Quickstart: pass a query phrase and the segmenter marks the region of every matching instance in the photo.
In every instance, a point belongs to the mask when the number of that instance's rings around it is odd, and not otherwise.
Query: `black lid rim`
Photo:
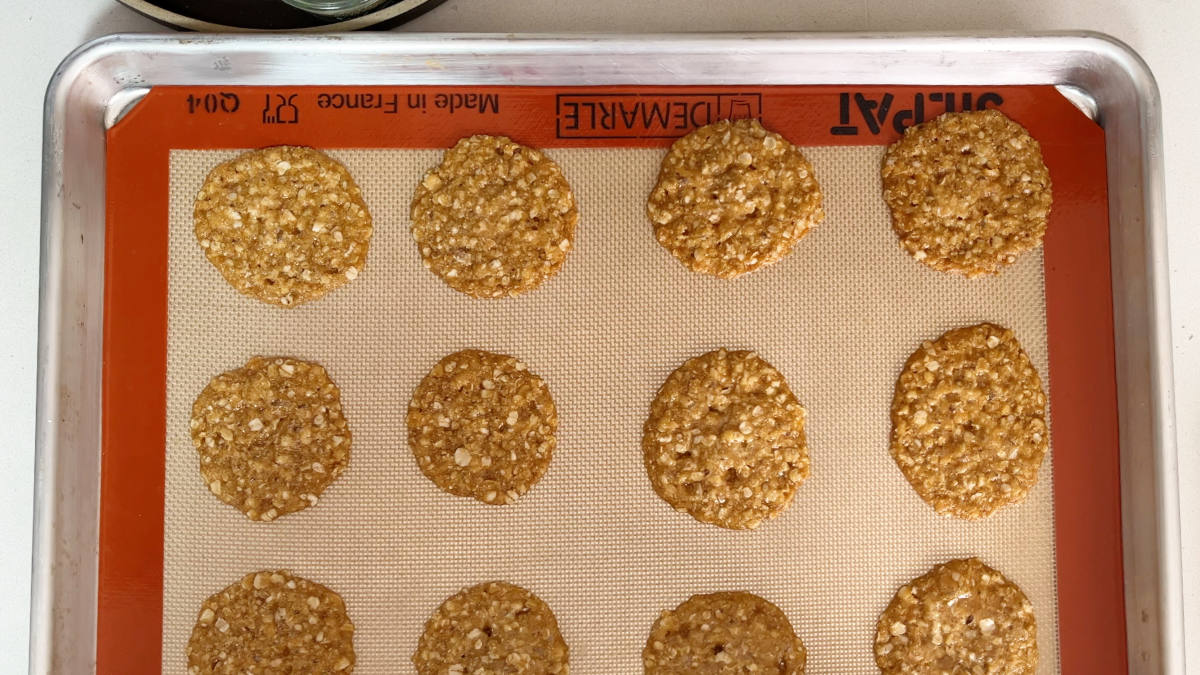
[[[248,28],[202,20],[163,8],[151,0],[117,0],[127,7],[159,23],[184,30],[202,32],[334,32],[361,30],[369,28],[380,29],[391,27],[412,19],[444,2],[446,0],[401,0],[364,14],[317,25],[280,27],[276,29]],[[319,21],[325,17],[313,17]]]

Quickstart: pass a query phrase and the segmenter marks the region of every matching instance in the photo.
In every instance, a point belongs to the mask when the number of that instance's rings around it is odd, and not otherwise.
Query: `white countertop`
[[[1200,257],[1200,229],[1195,225],[1200,207],[1200,165],[1193,156],[1200,152],[1200,126],[1195,122],[1200,96],[1195,80],[1195,29],[1200,26],[1200,3],[1187,0],[1064,0],[1058,3],[1041,0],[938,0],[837,2],[806,0],[654,0],[452,0],[402,28],[407,31],[520,32],[644,32],[785,30],[860,31],[1041,30],[1088,29],[1108,33],[1128,43],[1144,57],[1157,77],[1164,105],[1165,151],[1180,474],[1186,620],[1189,626],[1200,627],[1200,458],[1196,452],[1200,439],[1200,395],[1200,273],[1188,273],[1187,260]],[[0,491],[0,576],[6,584],[0,602],[0,670],[13,673],[26,671],[33,483],[33,446],[38,270],[42,100],[46,84],[55,66],[71,50],[88,39],[109,33],[160,31],[165,29],[108,0],[40,0],[6,8],[7,21],[0,30],[11,62],[0,73],[7,102],[0,110],[4,137],[0,159],[0,203],[4,217],[0,259],[4,292],[0,294],[0,383],[0,471],[9,487]],[[1200,629],[1189,634],[1186,658],[1200,674]]]

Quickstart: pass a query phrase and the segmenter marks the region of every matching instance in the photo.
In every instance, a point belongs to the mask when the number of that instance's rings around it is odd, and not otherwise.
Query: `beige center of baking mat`
[[[809,673],[872,673],[875,620],[899,585],[949,557],[978,555],[1021,585],[1036,607],[1042,672],[1058,672],[1051,456],[1026,502],[975,524],[939,517],[912,491],[888,454],[890,400],[897,372],[918,343],[957,325],[989,319],[1014,328],[1044,380],[1048,380],[1042,253],[1029,254],[997,278],[969,280],[928,270],[901,252],[890,229],[878,172],[882,147],[807,148],[825,195],[827,218],[781,263],[731,282],[690,273],[656,243],[643,209],[663,151],[647,149],[551,150],[576,192],[581,212],[575,247],[559,275],[533,293],[509,300],[474,300],[454,292],[423,267],[409,233],[408,206],[414,186],[441,152],[403,150],[333,151],[357,179],[376,221],[368,262],[358,279],[317,302],[287,311],[237,294],[207,261],[192,235],[192,203],[208,170],[236,152],[176,151],[171,154],[163,665],[166,673],[186,673],[185,647],[202,600],[253,569],[287,568],[339,591],[356,626],[357,673],[412,673],[410,658],[427,617],[444,598],[466,585],[497,578],[529,587],[552,606],[571,651],[572,672],[582,674],[641,673],[641,650],[655,617],[694,593],[744,588],[781,606],[809,649]],[[650,401],[669,372],[690,356],[723,346],[754,349],[783,372],[806,409],[813,473],[784,515],[749,533],[722,530],[673,511],[653,493],[643,467],[639,438]],[[187,430],[191,404],[210,377],[259,354],[295,356],[323,363],[340,386],[354,437],[350,467],[315,507],[270,523],[254,523],[205,488]],[[546,380],[559,407],[559,448],[543,480],[513,507],[490,507],[443,493],[421,475],[406,444],[405,415],[409,397],[422,376],[443,355],[468,346],[517,355]]]

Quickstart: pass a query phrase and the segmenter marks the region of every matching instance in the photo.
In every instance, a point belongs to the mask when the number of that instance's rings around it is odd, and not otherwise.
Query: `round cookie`
[[[341,597],[327,587],[283,571],[266,570],[248,575],[204,601],[187,646],[188,675],[248,673],[278,674],[289,673],[353,673],[356,659],[353,643],[354,628]]]
[[[453,289],[477,298],[493,298],[517,295],[534,289],[558,272],[572,246],[578,213],[573,193],[557,164],[540,151],[519,144],[506,137],[479,135],[464,138],[446,152],[440,165],[428,172],[417,187],[411,205],[412,232],[424,264]]]
[[[352,436],[340,403],[340,391],[320,364],[284,357],[253,357],[242,367],[215,376],[195,400],[189,424],[191,437],[200,457],[200,473],[210,491],[224,502],[237,508],[253,520],[267,521],[315,505],[323,491],[346,469],[349,461]]]
[[[699,128],[674,142],[663,160],[658,179],[648,199],[647,210],[657,241],[690,270],[728,279],[734,278],[785,257],[808,231],[823,220],[822,195],[810,163],[798,149],[779,134],[766,130],[756,119],[724,120]]]
[[[809,460],[804,429],[805,412],[779,372],[752,352],[720,349],[688,360],[669,376],[652,402],[643,437],[644,462],[655,492],[670,505],[693,516],[696,520],[731,529],[754,529],[764,520],[778,516],[789,504],[799,486],[809,476]]]
[[[746,592],[720,592],[706,595],[694,595],[673,610],[663,611],[653,626],[643,652],[643,664],[646,675],[709,675],[747,673],[777,673],[781,675],[801,675],[805,672],[806,650],[783,611],[765,599]]]
[[[1018,586],[1009,581],[999,572],[975,558],[953,560],[938,566],[899,589],[878,620],[874,649],[877,665],[883,675],[919,673],[998,673],[1017,675],[1036,673],[1038,658],[1036,621],[1032,605]]]
[[[548,605],[530,591],[505,582],[489,582],[467,588],[445,600],[429,618],[412,659],[418,675],[470,675],[475,673],[537,675],[568,675],[568,648],[560,633],[556,618]]]
[[[514,357],[469,348],[446,356],[433,367],[414,391],[407,413],[408,441],[421,471],[441,489],[453,495],[471,497],[487,504],[512,504],[535,485],[549,467],[555,448],[558,419],[555,404],[544,381]]]
[[[940,513],[967,519],[984,518],[1005,505],[1022,501],[1035,482],[1049,442],[1046,420],[1046,396],[1037,372],[1011,330],[988,323],[951,330],[932,342],[925,342],[909,357],[897,381],[892,406],[891,455],[916,492]]]
[[[195,199],[194,234],[208,259],[234,289],[264,302],[290,308],[318,298],[358,276],[365,264],[372,231],[372,218],[353,178],[341,163],[310,147],[278,146],[247,152],[212,169]]]
[[[1052,201],[1051,179],[1038,142],[1021,126],[997,110],[949,113],[907,129],[903,137],[887,149],[882,164],[883,195],[892,215],[892,226],[903,249],[932,269],[961,273],[969,277],[998,273],[1021,254],[1042,244]]]

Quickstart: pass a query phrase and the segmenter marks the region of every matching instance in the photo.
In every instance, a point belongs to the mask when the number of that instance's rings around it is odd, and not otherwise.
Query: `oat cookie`
[[[668,377],[652,403],[643,438],[644,462],[654,489],[668,504],[700,521],[731,529],[751,529],[783,512],[799,486],[809,475],[809,460],[804,429],[805,412],[779,372],[752,352],[720,350],[689,359]]]
[[[662,612],[652,628],[643,653],[644,672],[648,675],[707,675],[753,673],[788,675],[801,675],[805,672],[806,650],[783,611],[767,600],[746,592],[719,592],[705,595],[694,595],[675,609]]]
[[[892,215],[892,225],[903,249],[922,263],[936,270],[957,272],[970,277],[998,273],[1021,254],[1042,244],[1052,200],[1051,180],[1038,143],[1024,128],[995,109],[975,112],[948,113],[908,129],[902,138],[886,150],[882,166],[883,194]]]
[[[291,307],[316,299],[357,277],[364,267],[372,231],[372,219],[358,186],[343,165],[312,147],[278,146],[247,152],[212,169],[196,198],[194,209],[194,233],[206,256],[231,286],[240,292],[270,304]]]
[[[283,571],[267,570],[250,574],[204,601],[187,646],[188,671],[190,675],[259,673],[263,675],[284,675],[292,673],[352,673],[356,659],[353,644],[354,628],[341,597],[327,587]]]
[[[315,505],[323,491],[346,469],[349,461],[352,436],[340,403],[340,391],[321,365],[287,357],[253,357],[243,366],[214,377],[194,402],[189,426],[192,439],[200,457],[200,472],[210,491],[224,502],[240,509],[252,520],[267,521]]]
[[[689,269],[729,280],[784,258],[807,232],[823,220],[822,195],[811,165],[798,149],[777,133],[766,130],[756,119],[723,120],[697,129],[674,142],[664,158],[656,184],[648,199],[647,210],[657,241]]]
[[[568,675],[568,648],[560,633],[556,618],[548,605],[530,591],[505,582],[489,582],[467,588],[445,600],[428,620],[412,659],[419,675],[472,675],[478,673],[489,675]]]
[[[557,410],[544,380],[529,371],[523,363],[510,356],[470,349],[453,353],[437,363],[419,384],[410,401],[407,419],[409,443],[421,471],[441,489],[453,495],[470,497],[489,504],[512,504],[535,485],[549,467],[556,445]]]
[[[1036,672],[1038,657],[1036,622],[1033,607],[1019,587],[976,558],[954,560],[938,566],[900,588],[879,618],[874,647],[877,665],[884,675],[918,674],[1017,675]]]
[[[951,330],[932,342],[924,342],[909,358],[897,382],[891,410],[892,427],[891,454],[916,492],[940,513],[967,519],[984,518],[1005,505],[1022,501],[1034,483],[1048,446],[1045,394],[1037,372],[1011,330],[988,323]]]
[[[440,165],[429,171],[418,185],[411,205],[412,232],[425,266],[456,290],[477,298],[493,298],[517,295],[534,289],[558,272],[572,246],[578,213],[573,193],[557,164],[540,151],[519,144],[506,137],[478,135],[462,139],[446,152]]]

